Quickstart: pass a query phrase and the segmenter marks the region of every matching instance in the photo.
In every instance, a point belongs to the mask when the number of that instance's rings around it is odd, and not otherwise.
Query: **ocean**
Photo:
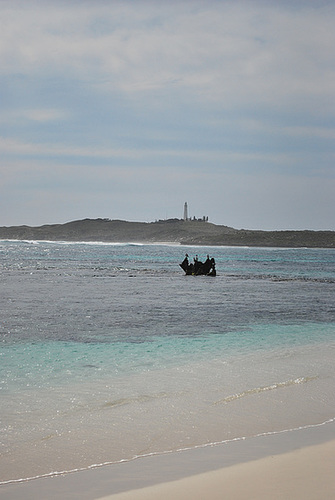
[[[0,484],[71,472],[166,452],[207,446],[281,431],[321,425],[335,419],[335,249],[299,249],[207,247],[156,245],[22,241],[0,241],[1,275],[0,429],[1,435]],[[217,277],[185,276],[179,265],[186,252],[204,261],[208,253],[216,259]]]

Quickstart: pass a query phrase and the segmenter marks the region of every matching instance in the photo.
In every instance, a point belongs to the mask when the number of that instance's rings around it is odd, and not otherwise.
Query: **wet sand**
[[[182,479],[145,488],[105,497],[100,500],[201,500],[205,499],[220,500],[224,498],[238,500],[277,500],[281,499],[300,500],[317,500],[335,498],[335,477],[334,473],[335,461],[335,440],[325,444],[308,447],[286,454],[271,456],[261,459]]]
[[[93,500],[100,499],[117,500],[184,499],[211,499],[233,498],[234,500],[251,499],[317,500],[335,498],[335,421],[301,429],[254,437],[206,447],[140,458],[129,462],[109,465],[59,476],[42,478],[20,483],[6,484],[0,486],[0,500],[34,500],[38,498],[47,498],[51,500]]]

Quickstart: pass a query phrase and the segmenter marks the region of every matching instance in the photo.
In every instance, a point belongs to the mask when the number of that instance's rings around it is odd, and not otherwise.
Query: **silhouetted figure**
[[[208,253],[207,256],[206,260],[203,265],[202,270],[203,270],[203,274],[208,274],[210,271],[212,266],[211,259],[210,260]]]
[[[180,267],[186,272],[184,273],[188,273],[189,269],[190,265],[189,267],[188,255],[186,252],[185,257],[183,261],[180,265]]]
[[[215,260],[213,257],[211,260],[211,270],[208,274],[212,276],[216,276]]]

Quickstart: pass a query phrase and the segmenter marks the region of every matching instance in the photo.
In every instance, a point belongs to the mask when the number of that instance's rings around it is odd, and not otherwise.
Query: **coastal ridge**
[[[7,240],[40,240],[76,242],[81,241],[93,242],[91,241],[122,243],[130,242],[137,243],[169,243],[185,245],[214,246],[247,246],[270,247],[299,247],[322,248],[335,248],[335,231],[290,230],[272,231],[237,229],[228,226],[218,225],[200,220],[189,220],[171,219],[152,222],[131,222],[98,218],[100,219],[85,219],[59,224],[44,225],[36,227],[24,225],[20,226],[0,227],[0,239]]]

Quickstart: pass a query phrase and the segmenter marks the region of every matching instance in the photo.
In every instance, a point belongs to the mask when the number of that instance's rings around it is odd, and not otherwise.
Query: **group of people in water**
[[[185,271],[186,275],[201,275],[216,276],[215,259],[207,254],[207,257],[204,263],[198,260],[198,255],[194,256],[193,262],[190,263],[188,254],[186,253],[183,261],[179,266]]]

